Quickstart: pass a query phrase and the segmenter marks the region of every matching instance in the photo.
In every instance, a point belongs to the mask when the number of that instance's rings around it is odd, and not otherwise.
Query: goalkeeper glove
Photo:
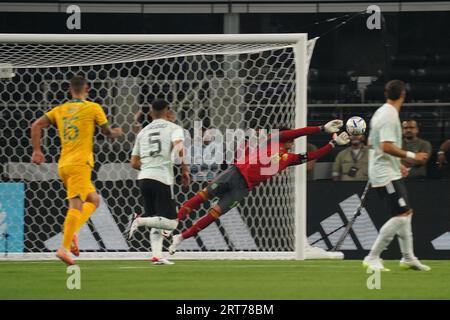
[[[338,145],[345,145],[349,143],[350,141],[349,134],[348,136],[347,132],[343,132],[338,135],[334,134],[333,136],[333,140],[330,141],[330,145],[331,143],[334,147]]]
[[[343,125],[343,121],[341,120],[333,120],[331,121],[330,121],[321,127],[322,131],[324,131],[328,133],[334,133],[338,132]]]

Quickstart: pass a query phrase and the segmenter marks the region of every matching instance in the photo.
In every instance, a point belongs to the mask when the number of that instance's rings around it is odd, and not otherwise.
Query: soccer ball
[[[355,136],[364,134],[366,129],[366,123],[364,119],[358,116],[354,116],[350,118],[349,118],[346,123],[346,130],[349,135],[355,135]]]

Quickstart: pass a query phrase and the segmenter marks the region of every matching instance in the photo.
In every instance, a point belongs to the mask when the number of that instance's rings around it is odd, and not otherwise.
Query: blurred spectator
[[[437,154],[437,164],[439,169],[442,173],[444,177],[450,177],[450,166],[449,168],[447,157],[450,150],[450,139],[448,139],[442,143]]]
[[[403,144],[402,148],[407,151],[411,151],[415,153],[420,152],[424,152],[431,156],[432,148],[430,142],[420,138],[418,138],[419,128],[417,121],[413,120],[406,120],[402,122],[403,132]],[[426,165],[428,160],[418,161],[410,158],[402,159],[402,164],[406,166],[409,170],[409,174],[406,178],[415,178],[426,177],[427,173]]]
[[[307,180],[313,180],[313,171],[316,161],[317,160],[307,161]],[[313,144],[308,142],[307,145],[307,152],[309,152],[317,150],[317,147]]]
[[[363,181],[368,179],[368,148],[364,145],[365,138],[364,134],[359,136],[350,136],[351,141],[351,145],[347,148],[341,151],[337,156],[333,164],[332,173],[333,180],[338,181],[338,180],[345,181]]]

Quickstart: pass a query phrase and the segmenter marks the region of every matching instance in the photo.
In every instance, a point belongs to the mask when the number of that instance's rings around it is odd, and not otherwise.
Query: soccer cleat
[[[181,234],[177,234],[179,235],[174,235],[172,238],[172,243],[169,247],[169,254],[172,255],[176,252],[177,248],[181,243],[183,240]]]
[[[67,265],[69,266],[74,265],[75,265],[75,261],[69,257],[68,253],[65,248],[61,248],[57,250],[56,257],[57,257]]]
[[[72,254],[78,257],[80,254],[79,248],[78,245],[78,236],[79,235],[75,234],[72,240],[71,248],[70,250]]]
[[[138,228],[138,221],[137,219],[141,216],[138,214],[134,213],[131,219],[130,220],[128,227],[128,239],[130,240],[132,237],[134,233]]]
[[[369,269],[375,271],[387,272],[391,270],[389,269],[384,267],[384,266],[381,259],[379,258],[372,258],[368,256],[363,260],[363,262],[362,264],[365,269]]]
[[[153,257],[149,260],[151,260],[152,264],[157,265],[172,265],[175,263],[169,260],[164,258],[159,258]]]
[[[410,269],[418,271],[429,271],[432,269],[428,266],[423,264],[415,257],[414,258],[408,259],[402,258],[400,261],[400,268],[406,270]]]

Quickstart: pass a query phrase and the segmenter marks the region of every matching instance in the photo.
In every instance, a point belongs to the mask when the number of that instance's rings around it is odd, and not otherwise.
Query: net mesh
[[[112,141],[100,134],[95,135],[94,153],[96,158],[93,179],[102,200],[101,206],[79,233],[81,252],[145,252],[150,250],[149,231],[139,230],[131,241],[127,240],[124,234],[132,212],[144,212],[135,179],[138,173],[127,164],[139,126],[141,108],[156,98],[168,99],[177,115],[177,123],[193,136],[194,121],[202,121],[204,128],[215,128],[223,132],[227,129],[269,129],[280,124],[295,127],[295,68],[293,47],[282,44],[266,44],[228,45],[217,44],[135,45],[54,45],[0,44],[0,62],[14,65],[15,78],[0,80],[1,113],[0,122],[0,160],[3,165],[3,182],[25,182],[24,252],[50,252],[60,245],[62,228],[66,212],[65,191],[57,175],[57,165],[60,143],[55,126],[44,132],[42,140],[46,163],[39,166],[30,163],[32,150],[29,129],[32,122],[50,109],[68,98],[68,79],[77,74],[81,74],[88,78],[91,88],[88,98],[102,105],[110,122],[123,128],[126,136]],[[232,210],[195,237],[183,242],[182,251],[292,251],[294,247],[294,171],[290,169],[252,191],[243,204]],[[180,171],[176,168],[175,198],[178,206],[206,186],[207,182],[229,166],[225,163],[211,165],[203,164],[191,164],[192,182],[188,189],[180,187]],[[180,224],[178,232],[206,213],[210,205],[206,204]]]

